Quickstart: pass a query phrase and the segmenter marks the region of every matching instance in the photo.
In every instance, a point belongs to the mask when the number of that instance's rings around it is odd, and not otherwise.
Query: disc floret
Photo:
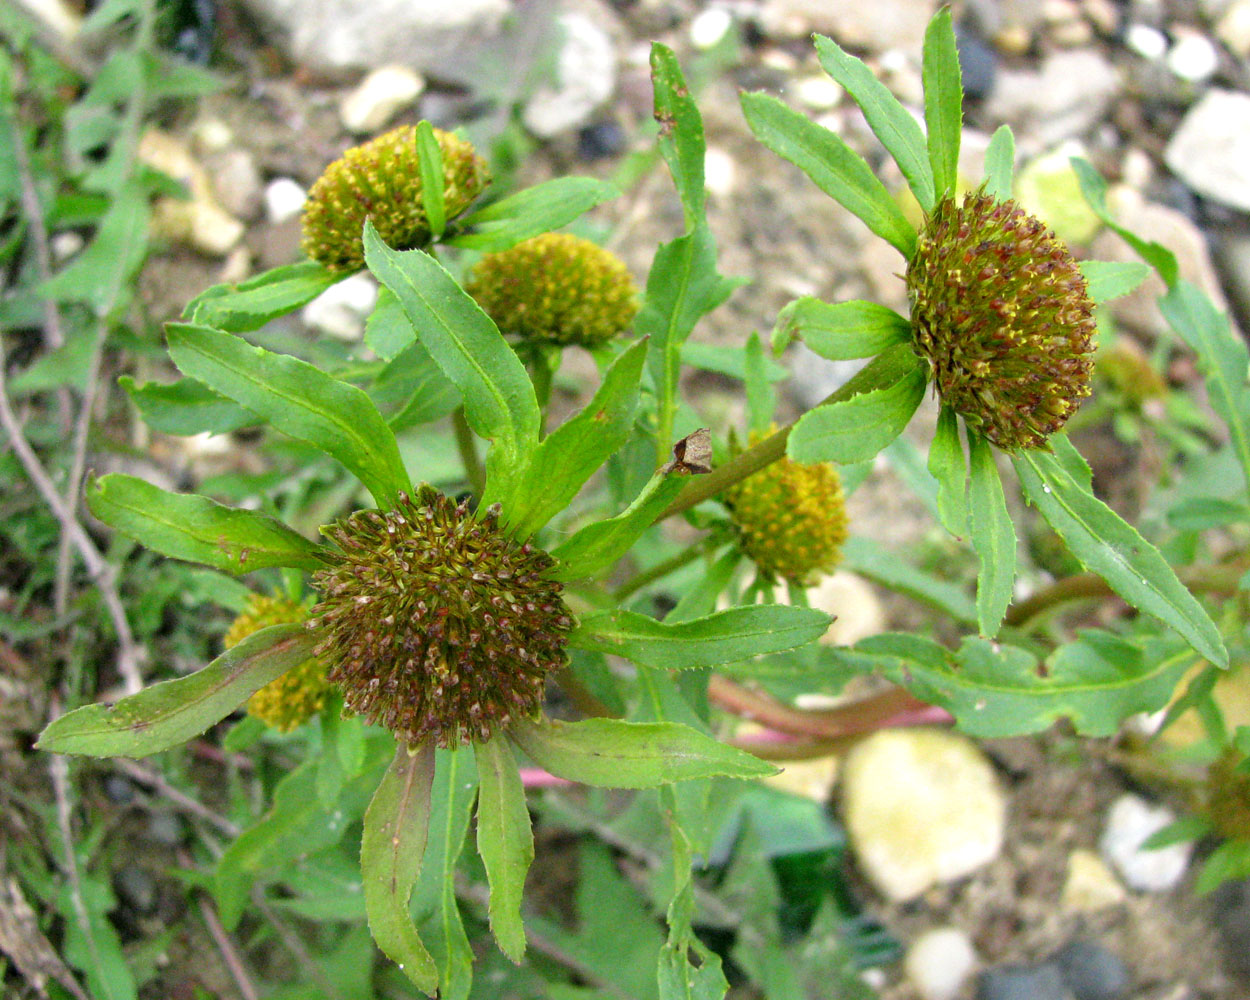
[[[981,190],[968,194],[960,205],[949,195],[940,201],[924,225],[906,275],[915,347],[928,366],[939,397],[1001,449],[1044,448],[1049,435],[1060,429],[1090,393],[1094,329],[1093,304],[1075,260],[1053,232],[1011,200],[997,201]]]
[[[512,721],[534,717],[541,708],[548,674],[566,665],[565,642],[574,622],[561,596],[561,585],[546,575],[556,563],[545,552],[507,536],[499,525],[499,505],[477,514],[424,485],[414,498],[402,493],[393,511],[359,510],[324,530],[341,550],[333,565],[313,575],[322,596],[308,625],[322,635],[315,652],[330,664],[330,679],[342,686],[345,708],[385,727],[410,746],[431,742],[443,748],[488,739]]]
[[[638,291],[625,264],[611,252],[583,238],[564,233],[548,233],[529,239],[501,252],[487,254],[474,266],[465,287],[503,332],[530,341],[593,347],[626,331],[638,310]]]
[[[422,248],[430,243],[432,235],[424,204],[415,126],[403,126],[347,151],[328,166],[310,191],[302,220],[304,252],[333,271],[355,271],[364,266],[362,231],[367,217],[385,243],[396,249]],[[489,168],[470,143],[453,134],[436,128],[432,130],[441,152],[444,184],[443,196],[445,216],[449,220],[462,213],[490,182]]]

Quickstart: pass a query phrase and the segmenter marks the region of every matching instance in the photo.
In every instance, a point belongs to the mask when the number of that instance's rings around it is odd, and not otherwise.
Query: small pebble
[[[1131,982],[1127,967],[1118,956],[1091,942],[1078,939],[1071,941],[1053,956],[1052,960],[1059,968],[1064,981],[1076,1000],[1122,1000],[1130,994]]]
[[[911,943],[904,960],[906,974],[923,1000],[954,1000],[977,961],[972,942],[963,931],[953,927],[944,927],[925,932]]]
[[[695,49],[704,50],[711,49],[721,41],[732,26],[733,20],[729,11],[723,7],[712,6],[699,13],[690,24],[690,40]]]
[[[821,74],[804,77],[795,84],[795,92],[799,102],[814,110],[823,111],[831,109],[839,103],[843,95],[843,89],[836,81],[825,75]]]
[[[997,72],[997,56],[994,50],[976,35],[961,32],[956,35],[958,53],[965,95],[972,100],[982,100],[989,96],[993,88]]]
[[[49,247],[56,262],[63,262],[78,253],[84,247],[84,240],[81,234],[71,229],[54,234],[49,241]]]
[[[176,846],[182,841],[184,832],[182,822],[177,815],[167,812],[153,812],[149,818],[147,828],[147,836],[155,842],[170,847]]]
[[[379,130],[401,109],[412,104],[425,90],[425,79],[407,66],[389,65],[372,70],[343,100],[340,106],[340,118],[345,128],[358,135],[370,134]]]
[[[1175,42],[1167,53],[1166,62],[1169,69],[1180,79],[1196,83],[1209,79],[1218,70],[1219,56],[1215,46],[1207,37],[1197,32],[1186,32]]]
[[[1163,58],[1169,48],[1166,36],[1158,29],[1139,23],[1135,23],[1128,26],[1125,33],[1125,44],[1133,51],[1144,58],[1150,60],[1155,60]]]
[[[117,872],[113,880],[114,888],[121,900],[140,914],[148,914],[154,910],[157,900],[157,886],[149,873],[140,867],[133,865],[126,865]]]
[[[127,779],[121,775],[113,774],[107,777],[105,781],[105,793],[111,801],[119,805],[126,805],[134,801],[136,794],[135,786]]]
[[[378,291],[377,284],[367,272],[361,272],[333,285],[306,306],[301,314],[304,323],[317,331],[347,342],[356,342],[363,334],[366,319],[376,302]]]
[[[619,123],[610,119],[588,125],[578,132],[578,155],[582,160],[593,161],[618,156],[624,151],[627,140],[625,132]]]
[[[272,181],[265,187],[264,198],[266,217],[271,223],[280,224],[300,214],[307,198],[306,192],[297,182],[290,178],[282,177]]]
[[[1066,986],[1059,970],[1055,965],[1048,963],[1034,967],[1014,966],[989,969],[982,973],[978,981],[977,1000],[1073,1000],[1072,995]]]
[[[1189,842],[1176,843],[1154,850],[1142,850],[1140,845],[1152,835],[1175,821],[1176,815],[1165,806],[1152,806],[1137,795],[1124,794],[1111,805],[1099,847],[1104,858],[1115,868],[1130,887],[1142,891],[1162,892],[1175,887],[1183,877],[1189,862],[1192,846]]]
[[[732,194],[736,185],[736,166],[731,155],[722,148],[713,146],[707,149],[704,162],[705,188],[715,196],[725,198]]]
[[[1224,12],[1215,28],[1216,35],[1233,54],[1242,59],[1250,58],[1250,0],[1235,0]]]
[[[1061,894],[1061,907],[1070,912],[1091,912],[1121,903],[1126,899],[1126,891],[1104,861],[1095,852],[1076,848],[1069,857],[1067,877]]]
[[[197,152],[203,155],[222,151],[232,146],[234,142],[234,136],[232,130],[219,118],[207,118],[196,123],[192,129],[192,141]]]

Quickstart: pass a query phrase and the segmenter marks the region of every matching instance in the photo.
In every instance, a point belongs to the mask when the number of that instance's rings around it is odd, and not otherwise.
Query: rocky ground
[[[724,273],[751,279],[695,333],[705,343],[740,345],[751,330],[769,331],[780,308],[795,297],[866,298],[905,307],[898,256],[793,169],[754,142],[737,107],[740,89],[768,89],[841,134],[891,178],[884,156],[851,101],[819,71],[808,36],[819,30],[866,59],[905,103],[920,106],[920,40],[934,5],[924,0],[729,0],[715,5],[678,0],[516,0],[462,0],[455,4],[313,0],[239,0],[217,7],[215,64],[228,82],[223,92],[171,114],[143,143],[149,161],[189,184],[191,203],[169,203],[157,214],[166,245],[144,275],[155,319],[174,317],[195,291],[298,259],[298,216],[305,189],[342,149],[393,124],[428,118],[517,160],[516,180],[582,172],[619,180],[626,193],[593,217],[641,282],[657,242],[681,233],[681,211],[665,172],[643,158],[651,145],[648,43],[657,39],[675,48],[698,95],[707,132],[709,211]],[[900,967],[870,972],[885,998],[1237,1000],[1250,994],[1250,891],[1243,887],[1208,898],[1194,897],[1189,853],[1142,858],[1131,849],[1167,797],[1116,768],[1109,748],[1055,735],[975,746],[949,735],[940,749],[867,743],[844,768],[848,779],[833,793],[831,771],[792,773],[810,794],[836,799],[851,828],[867,905],[910,949]],[[1085,154],[1112,180],[1114,207],[1126,226],[1177,251],[1184,271],[1250,330],[1250,2],[1246,0],[971,0],[956,7],[968,102],[962,172],[975,181],[989,132],[1005,121],[1015,129],[1021,198],[1082,255],[1128,260],[1128,249],[1100,228],[1078,197],[1066,157]],[[934,862],[890,853],[867,822],[857,826],[856,772],[872,773],[872,753],[888,754],[903,808],[925,801],[925,826],[960,831],[955,851]],[[895,545],[924,540],[933,528],[885,469],[852,498],[853,530]],[[365,277],[342,283],[304,313],[305,324],[330,336],[357,339],[376,290]],[[1103,491],[1131,505],[1151,454],[1095,434],[1087,448]],[[792,354],[786,409],[792,414],[820,399],[847,377],[836,365]],[[862,606],[862,629],[906,626],[907,609],[851,578],[836,610]],[[1121,335],[1147,349],[1162,330],[1149,288],[1114,304]],[[741,404],[715,376],[691,377],[709,412],[741,424]],[[235,458],[196,442],[167,461],[193,469]]]

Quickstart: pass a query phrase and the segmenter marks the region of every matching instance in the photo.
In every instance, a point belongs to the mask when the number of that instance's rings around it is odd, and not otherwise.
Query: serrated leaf
[[[803,297],[790,303],[781,310],[772,337],[772,349],[777,353],[795,339],[801,340],[815,353],[829,360],[848,360],[873,357],[896,345],[912,342],[911,321],[886,307],[866,301],[851,301],[829,304],[813,297]]]
[[[968,529],[968,506],[967,491],[968,469],[963,446],[959,436],[957,414],[945,405],[940,411],[933,440],[930,446],[927,468],[937,482],[936,505],[940,521],[946,530],[957,537],[964,537]]]
[[[111,707],[93,703],[59,717],[42,732],[36,747],[50,752],[101,757],[115,756],[142,757],[182,744],[227,716],[255,691],[311,656],[317,639],[301,625],[277,625],[253,634],[195,673],[179,679],[161,682],[123,699]]]
[[[922,58],[922,71],[928,149],[937,199],[956,192],[962,121],[962,80],[950,8],[943,7],[931,20],[926,30]]]
[[[985,193],[999,202],[1012,198],[1015,152],[1014,136],[1009,126],[1001,125],[992,136],[985,155]]]
[[[484,743],[474,744],[480,784],[478,801],[477,836],[478,852],[486,869],[489,885],[489,920],[492,933],[505,955],[518,964],[523,960],[527,941],[520,913],[526,875],[534,858],[534,847],[531,823],[524,790],[513,754],[504,738],[497,737]]]
[[[693,966],[685,948],[668,942],[661,952],[657,972],[657,980],[660,1000],[722,1000],[728,990],[728,984],[723,971],[720,957],[708,949],[699,950],[700,963],[697,968]]]
[[[803,463],[826,461],[850,464],[871,459],[902,432],[922,400],[926,383],[926,369],[908,344],[899,344],[885,352],[864,369],[863,375],[876,374],[874,381],[883,387],[857,394],[846,400],[821,406],[809,411],[797,421],[787,443],[787,453],[792,460]]]
[[[261,423],[261,417],[192,378],[182,378],[170,384],[150,382],[139,385],[129,376],[121,376],[118,381],[136,406],[144,422],[157,432],[179,436],[188,436],[202,433],[223,434]]]
[[[207,327],[171,323],[167,328],[170,356],[182,371],[258,414],[277,430],[315,446],[342,464],[366,486],[380,507],[391,508],[399,491],[411,493],[412,489],[394,436],[365,392],[291,356],[274,353],[252,345],[231,334]]]
[[[518,538],[528,538],[570,503],[593,473],[625,444],[632,430],[639,396],[639,384],[648,347],[646,340],[634,343],[616,359],[604,374],[602,383],[586,407],[547,436],[536,449],[522,477],[513,504],[504,510],[504,520]]]
[[[90,483],[85,494],[89,508],[96,517],[149,548],[173,558],[202,563],[237,575],[272,566],[280,566],[313,570],[323,567],[325,556],[322,548],[271,517],[256,511],[226,507],[202,496],[172,494],[138,478],[114,473]]]
[[[996,634],[1012,597],[1016,562],[1016,535],[1007,506],[1001,480],[990,443],[980,434],[970,430],[968,435],[969,453],[969,475],[968,504],[970,539],[978,556],[977,603],[978,625],[982,636],[992,637]]]
[[[1089,470],[1077,451],[1062,434],[1050,437],[1055,454],[1032,450],[1022,451],[1012,458],[1027,497],[1067,544],[1069,550],[1085,567],[1101,576],[1111,588],[1132,606],[1154,616],[1177,631],[1202,655],[1219,666],[1227,666],[1228,655],[1216,626],[1190,592],[1180,583],[1170,565],[1139,533],[1094,496],[1072,467],[1077,463]]]
[[[1148,276],[1151,268],[1139,261],[1112,262],[1108,261],[1087,260],[1078,262],[1078,267],[1087,284],[1088,295],[1096,305],[1133,292]]]
[[[834,133],[812,122],[771,96],[759,93],[743,93],[740,99],[748,123],[756,137],[774,152],[798,166],[820,189],[863,221],[868,228],[894,246],[909,260],[916,249],[916,232],[865,160]]]
[[[597,718],[571,723],[547,720],[517,722],[507,730],[510,737],[534,763],[553,774],[579,783],[612,788],[650,788],[682,780],[720,775],[743,778],[759,777],[776,773],[777,768],[746,753],[719,742],[691,728],[673,723],[632,723],[617,719]]]
[[[446,213],[444,201],[444,173],[442,152],[429,121],[423,119],[417,124],[415,137],[419,171],[422,182],[422,205],[426,215],[432,237],[436,240],[442,236],[446,225]]]
[[[540,413],[534,388],[519,358],[481,308],[430,255],[422,251],[395,251],[384,244],[370,223],[364,229],[365,259],[372,273],[396,295],[420,340],[448,378],[461,391],[467,421],[476,434],[492,443],[487,459],[487,505],[497,500],[507,509],[514,498],[516,479],[539,441]]]
[[[827,630],[833,619],[823,611],[788,605],[755,605],[731,608],[702,617],[674,623],[664,622],[623,609],[584,616],[568,641],[573,647],[621,656],[641,665],[669,669],[692,669],[745,660],[757,655],[792,649],[816,640]]]
[[[590,209],[619,195],[618,189],[609,183],[590,177],[563,177],[544,182],[516,193],[484,207],[461,219],[459,225],[472,230],[449,240],[450,245],[487,252],[503,251],[526,239],[558,229],[575,220]]]
[[[233,333],[243,333],[259,329],[274,319],[303,307],[346,276],[342,273],[330,271],[316,261],[306,260],[295,264],[278,267],[238,283],[214,285],[190,301],[182,312],[189,322]]]
[[[435,749],[427,744],[412,753],[401,743],[365,814],[361,845],[361,875],[370,932],[378,946],[418,988],[433,996],[439,982],[437,966],[422,943],[408,910],[410,893],[419,876],[429,831],[431,791],[435,767]]]
[[[915,119],[862,61],[848,54],[830,38],[817,34],[814,39],[819,61],[826,72],[842,85],[859,106],[872,131],[898,165],[923,212],[929,215],[935,204],[934,176],[924,135]]]
[[[687,231],[691,231],[704,220],[705,198],[704,175],[705,142],[701,115],[684,79],[678,62],[672,50],[658,42],[651,45],[650,62],[654,94],[654,118],[659,124],[658,145],[671,173],[683,206]]]

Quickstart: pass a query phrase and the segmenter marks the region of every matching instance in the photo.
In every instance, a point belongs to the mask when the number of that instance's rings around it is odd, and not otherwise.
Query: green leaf
[[[931,20],[925,34],[922,62],[926,129],[928,133],[928,148],[937,199],[956,192],[962,120],[962,80],[950,8],[942,8]]]
[[[914,255],[916,244],[916,232],[894,200],[862,157],[851,149],[840,137],[787,107],[775,98],[761,93],[743,93],[740,100],[749,125],[758,139],[774,152],[798,166],[818,187],[866,224],[870,230],[893,245],[908,259]]]
[[[754,605],[726,609],[703,617],[675,623],[661,622],[647,616],[622,609],[585,616],[569,638],[569,645],[578,648],[621,656],[640,665],[669,669],[691,669],[745,660],[757,655],[793,649],[818,639],[834,620],[821,610],[787,605]]]
[[[850,360],[875,356],[895,345],[912,342],[911,321],[886,307],[865,301],[852,301],[830,304],[813,297],[803,297],[790,303],[781,310],[772,337],[772,348],[777,354],[793,340],[800,339],[814,352],[828,360]]]
[[[615,788],[649,788],[683,780],[723,775],[747,779],[777,773],[777,768],[746,753],[719,742],[687,726],[671,723],[631,723],[616,719],[596,718],[573,723],[546,720],[518,722],[507,730],[510,737],[534,763],[553,774],[583,784]]]
[[[92,997],[98,1000],[133,1000],[137,995],[135,979],[117,933],[108,916],[118,905],[107,879],[79,870],[74,880],[67,879],[57,894],[56,905],[64,919],[63,955],[65,959],[83,972]],[[85,852],[78,848],[73,863],[78,870],[86,865]],[[36,926],[29,931],[44,948],[50,947],[39,933]],[[64,971],[54,951],[47,957]],[[23,933],[15,927],[10,933]]]
[[[661,953],[657,971],[660,1000],[722,1000],[728,990],[728,984],[723,971],[720,956],[705,947],[700,948],[696,938],[694,944],[700,956],[700,963],[697,968],[693,966],[685,948],[671,943],[666,944]]]
[[[923,212],[928,216],[935,204],[934,176],[924,135],[915,119],[861,60],[850,55],[828,37],[817,34],[814,40],[820,63],[827,73],[842,85],[859,106],[870,128],[898,165]]]
[[[939,519],[946,530],[956,537],[965,537],[968,529],[968,506],[967,491],[968,469],[964,451],[960,438],[956,413],[944,405],[940,410],[934,438],[930,446],[927,467],[938,484],[936,503]]]
[[[749,430],[758,433],[765,433],[771,425],[776,406],[776,398],[768,377],[767,362],[762,342],[758,334],[753,331],[748,339],[745,351],[745,367],[744,378],[747,401]]]
[[[317,639],[301,625],[277,625],[253,634],[192,675],[155,684],[110,706],[90,704],[59,717],[42,732],[36,747],[50,752],[100,757],[115,756],[142,757],[182,744],[223,719],[255,691],[311,656]]]
[[[366,394],[356,387],[339,380],[298,359],[250,345],[234,335],[206,327],[171,323],[167,328],[170,356],[182,371],[261,416],[277,430],[315,446],[341,463],[365,485],[381,508],[391,508],[398,493],[412,491],[394,436]]]
[[[705,219],[705,195],[704,172],[705,146],[702,117],[684,79],[678,62],[672,50],[658,42],[651,45],[650,62],[654,94],[654,118],[659,124],[658,145],[672,175],[683,206],[687,232],[693,231]]]
[[[260,417],[194,379],[183,378],[167,385],[151,382],[136,384],[130,376],[122,375],[118,381],[137,408],[144,422],[157,432],[179,436],[188,436],[202,433],[223,434],[261,423]]]
[[[1087,260],[1079,262],[1078,267],[1087,284],[1087,292],[1094,303],[1100,304],[1132,292],[1149,276],[1150,268],[1142,262],[1134,261],[1119,262]]]
[[[388,287],[381,287],[374,307],[366,321],[364,336],[365,343],[379,357],[390,362],[412,345],[419,342],[414,329],[397,297]]]
[[[789,458],[801,463],[828,461],[849,464],[871,459],[902,432],[922,400],[926,383],[926,370],[909,344],[899,344],[883,353],[860,373],[882,387],[857,394],[844,401],[823,405],[809,411],[797,421],[787,443]]]
[[[1107,185],[1105,180],[1087,160],[1073,156],[1070,161],[1077,176],[1082,193],[1097,216],[1113,231],[1128,243],[1130,247],[1149,264],[1157,270],[1169,289],[1179,281],[1179,268],[1175,255],[1164,246],[1154,241],[1146,241],[1118,223],[1112,216],[1106,204]]]
[[[570,503],[593,473],[625,444],[632,430],[639,396],[639,384],[648,346],[645,340],[633,344],[616,359],[605,373],[601,385],[588,405],[546,437],[536,449],[520,481],[516,498],[502,516],[518,538],[528,538]]]
[[[518,965],[524,958],[526,939],[521,914],[521,906],[526,875],[534,858],[534,847],[531,823],[524,790],[514,757],[505,739],[497,737],[484,743],[474,743],[480,783],[477,826],[478,851],[486,869],[489,885],[489,919],[492,932],[502,951]]]
[[[366,812],[361,843],[361,874],[370,931],[378,946],[420,990],[432,995],[438,986],[438,968],[422,943],[409,913],[408,902],[414,884],[419,876],[429,831],[431,791],[435,768],[435,748],[427,743],[412,754],[402,741]]]
[[[1181,634],[1199,653],[1218,666],[1228,666],[1228,655],[1217,628],[1197,601],[1180,582],[1169,564],[1139,533],[1090,493],[1076,464],[1088,471],[1078,452],[1062,435],[1051,435],[1054,455],[1030,449],[1012,456],[1019,478],[1030,501],[1063,539],[1072,553],[1089,570],[1098,574],[1129,604],[1158,618]]]
[[[745,348],[687,340],[682,344],[680,358],[681,364],[745,381],[747,377]],[[787,380],[791,375],[786,368],[774,361],[766,358],[764,371],[768,381],[774,383]]]
[[[853,535],[845,544],[843,550],[843,564],[846,568],[888,588],[923,602],[935,608],[958,623],[972,625],[977,623],[977,607],[961,587],[916,568],[897,552],[886,548],[876,541]]]
[[[243,333],[259,329],[274,319],[303,307],[346,276],[341,273],[330,271],[316,261],[307,260],[275,268],[238,283],[212,286],[190,301],[182,313],[189,322],[233,333]]]
[[[442,236],[446,225],[446,212],[444,202],[444,180],[442,152],[429,121],[422,119],[416,127],[416,149],[419,171],[422,182],[422,202],[432,236],[436,240]]]
[[[573,221],[590,209],[619,195],[619,191],[612,184],[590,177],[562,177],[523,190],[484,207],[459,221],[461,226],[475,230],[450,239],[450,245],[487,252],[498,252],[534,236],[555,230]]]
[[[614,517],[587,525],[550,552],[558,564],[552,574],[554,578],[565,582],[597,575],[611,566],[628,551],[642,534],[680,493],[687,480],[682,475],[658,473],[652,477],[639,495],[627,509]]]
[[[420,250],[402,252],[386,247],[369,222],[364,227],[365,260],[376,277],[395,293],[423,345],[463,396],[466,420],[479,436],[491,442],[487,463],[488,476],[486,505],[498,499],[507,509],[515,498],[515,483],[538,442],[541,417],[535,392],[523,364],[482,309],[430,255]]]
[[[994,133],[987,148],[985,159],[985,193],[999,202],[1012,198],[1015,151],[1014,137],[1009,126],[1003,124]]]
[[[137,478],[121,474],[110,474],[89,484],[86,492],[88,507],[96,517],[155,551],[174,558],[205,564],[237,575],[272,566],[281,566],[312,570],[323,567],[325,556],[322,548],[275,519],[256,511],[226,507],[202,496],[172,494]]]
[[[1250,838],[1227,839],[1218,846],[1205,861],[1194,884],[1194,892],[1201,895],[1211,892],[1224,882],[1244,879],[1250,876]]]
[[[992,637],[996,634],[1012,597],[1016,563],[1016,536],[1007,506],[1001,480],[990,443],[980,434],[970,430],[968,434],[969,456],[968,510],[971,541],[978,557],[977,605],[978,625],[982,635]]]
[[[401,407],[387,418],[388,425],[397,432],[416,425],[429,423],[447,416],[462,402],[457,388],[447,379],[421,343],[415,340],[379,372],[370,393],[376,399],[394,395],[406,400]]]

